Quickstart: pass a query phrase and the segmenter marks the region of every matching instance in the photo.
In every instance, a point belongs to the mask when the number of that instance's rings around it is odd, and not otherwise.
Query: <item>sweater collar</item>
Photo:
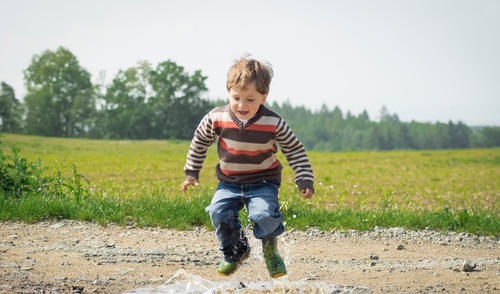
[[[232,111],[230,105],[227,105],[227,108],[230,116],[232,120],[239,128],[239,129],[243,129],[254,123],[256,121],[262,116],[262,112],[265,106],[261,104],[258,110],[254,116],[252,117],[245,123],[239,119],[237,115]]]

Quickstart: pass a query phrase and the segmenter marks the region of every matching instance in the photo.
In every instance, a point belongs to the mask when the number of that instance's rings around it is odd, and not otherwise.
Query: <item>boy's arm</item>
[[[212,126],[212,121],[209,113],[203,118],[196,129],[188,151],[186,163],[184,167],[184,171],[186,175],[186,178],[182,185],[182,191],[185,191],[189,185],[198,185],[199,177],[200,170],[202,169],[203,163],[206,157],[207,151],[210,145],[215,141],[216,137],[213,131]]]
[[[276,137],[281,149],[289,164],[295,172],[295,182],[305,198],[311,198],[314,193],[314,177],[312,167],[302,144],[298,139],[290,128],[282,118],[277,126]]]

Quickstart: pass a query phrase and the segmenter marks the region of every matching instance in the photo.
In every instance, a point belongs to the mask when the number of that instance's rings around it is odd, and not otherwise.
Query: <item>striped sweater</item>
[[[202,119],[196,130],[190,146],[184,170],[188,179],[194,179],[198,180],[201,169],[210,145],[217,141],[217,149],[219,160],[216,170],[217,177],[221,181],[243,184],[254,183],[265,180],[279,184],[281,183],[281,173],[282,165],[275,155],[278,144],[295,174],[295,182],[300,190],[308,188],[313,189],[314,176],[311,166],[303,146],[286,123],[279,115],[262,105],[256,114],[248,122],[244,123],[231,111],[230,105],[215,108]]]

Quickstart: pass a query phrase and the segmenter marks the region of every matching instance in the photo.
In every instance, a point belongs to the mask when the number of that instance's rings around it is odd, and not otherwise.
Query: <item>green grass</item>
[[[166,198],[158,196],[139,198],[125,201],[117,198],[100,198],[92,197],[80,200],[73,198],[64,198],[43,197],[36,195],[30,195],[20,199],[0,198],[0,220],[18,220],[30,223],[50,219],[72,219],[93,221],[103,224],[111,222],[123,225],[132,224],[139,226],[158,226],[185,229],[202,225],[209,227],[210,221],[203,208],[210,202],[206,197],[186,198]]]
[[[399,226],[412,229],[431,228],[442,230],[463,231],[480,234],[499,235],[500,229],[499,207],[500,199],[500,149],[472,149],[466,150],[414,151],[331,153],[308,152],[316,175],[316,193],[313,199],[307,200],[301,198],[293,183],[293,174],[282,155],[278,155],[285,167],[280,195],[280,200],[287,228],[352,229],[366,230],[378,226],[386,227]],[[75,165],[78,173],[87,178],[89,195],[75,198],[70,191],[64,196],[30,194],[18,199],[5,197],[1,199],[0,220],[19,220],[34,222],[45,219],[64,218],[90,220],[102,223],[113,222],[124,224],[132,221],[141,226],[162,226],[182,229],[197,225],[212,226],[204,209],[210,200],[217,181],[214,175],[216,160],[215,148],[211,148],[201,176],[201,185],[185,194],[180,192],[180,185],[184,178],[183,170],[189,141],[115,141],[51,138],[8,134],[0,140],[4,142],[4,153],[8,154],[11,146],[20,148],[22,156],[34,161],[40,159],[46,174],[72,179],[76,176],[70,166]],[[242,211],[242,218],[246,224],[246,212]]]

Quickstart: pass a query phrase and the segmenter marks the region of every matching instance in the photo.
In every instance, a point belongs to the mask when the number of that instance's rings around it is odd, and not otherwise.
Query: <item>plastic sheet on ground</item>
[[[363,294],[372,292],[368,288],[362,287],[341,286],[315,280],[316,281],[299,280],[301,281],[290,281],[285,278],[275,279],[268,281],[237,281],[233,279],[229,281],[219,282],[215,282],[187,272],[184,270],[180,270],[166,281],[163,285],[156,286],[125,291],[124,294],[174,294],[178,293],[199,294],[222,293],[358,293]]]

